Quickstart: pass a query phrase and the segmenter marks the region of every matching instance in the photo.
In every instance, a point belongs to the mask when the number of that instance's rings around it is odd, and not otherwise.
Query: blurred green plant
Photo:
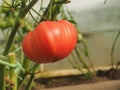
[[[4,50],[3,55],[7,57],[10,51],[14,50],[19,47],[20,47],[21,44],[20,43],[22,38],[20,37],[23,36],[25,33],[26,32],[30,31],[25,29],[31,29],[26,27],[28,27],[25,23],[24,25],[24,20],[23,20],[25,16],[27,13],[31,8],[38,0],[34,0],[28,3],[30,4],[26,5],[26,4],[27,3],[22,0],[3,0],[1,5],[0,12],[1,10],[1,14],[0,14],[2,18],[1,19],[4,23],[0,25],[1,30],[4,34],[3,33],[4,37],[4,40],[7,40],[7,43]],[[13,59],[15,58],[13,58],[8,60],[7,59],[8,63],[5,63],[5,61],[3,61],[4,63],[5,64],[1,63],[0,68],[1,71],[0,76],[0,90],[6,90],[6,87],[11,88],[11,90],[17,90],[17,78],[19,75],[19,73],[15,73],[17,75],[14,75],[14,71],[15,72],[19,70],[19,68],[15,67],[13,68],[12,66],[13,70],[12,68],[9,74],[8,70],[9,72],[9,68],[7,69],[8,66],[15,61],[17,61]],[[17,53],[18,53],[17,51],[16,55],[17,55],[21,57],[22,57],[21,50],[18,55]],[[14,38],[17,41],[16,44],[13,44],[13,40]],[[18,30],[19,27],[21,27],[22,31],[19,31]],[[19,35],[15,38],[16,32],[17,33]],[[22,63],[22,59],[17,58],[15,59],[19,59]],[[4,78],[8,77],[10,78],[6,79]],[[15,63],[16,65],[14,66],[19,65]],[[20,65],[23,66],[20,64],[18,64]],[[8,83],[6,82],[9,81]],[[10,83],[12,82],[13,84]],[[25,25],[27,26],[24,26]],[[18,33],[17,32],[18,31]]]
[[[106,4],[107,0],[104,0],[104,4]]]
[[[72,64],[74,68],[78,69],[82,72],[83,72],[83,74],[86,74],[88,78],[89,77],[90,79],[91,76],[95,76],[95,72],[93,64],[90,57],[87,45],[85,40],[79,29],[77,25],[77,23],[74,19],[74,18],[68,8],[63,6],[61,9],[61,13],[59,14],[61,14],[61,18],[64,19],[66,19],[72,23],[75,24],[76,28],[77,28],[78,36],[78,43],[74,51],[74,53],[77,55],[75,56],[79,58],[77,60],[73,54],[72,55],[73,60],[72,61],[69,57],[70,60],[69,60],[71,64]],[[83,52],[86,57],[87,57],[90,64],[90,67],[87,63],[86,65],[86,60],[82,57],[80,47],[81,49],[83,45],[84,51],[85,52]],[[87,74],[85,73],[81,70],[83,69],[80,68],[85,68],[89,71],[88,72]],[[91,66],[92,70],[91,72],[90,68]]]
[[[119,30],[113,42],[110,55],[111,57],[111,65],[114,69],[114,65],[119,65],[119,61],[117,64],[115,64],[114,55],[115,46],[118,39],[120,35],[120,31]]]

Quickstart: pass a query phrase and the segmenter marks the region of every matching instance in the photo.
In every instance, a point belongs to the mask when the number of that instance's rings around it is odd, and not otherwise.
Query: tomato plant
[[[71,53],[75,46],[77,41],[77,35],[76,28],[69,22],[65,20],[61,20],[57,21],[44,21],[39,24],[38,25],[35,29],[27,34],[23,40],[22,44],[22,48],[25,55],[27,57],[31,60],[38,63],[43,63],[54,62],[62,59],[69,55]]]
[[[2,11],[6,13],[9,11],[10,11],[11,7],[10,7],[12,4],[12,0],[6,0],[2,2],[1,7]]]
[[[6,13],[17,10],[20,5],[20,0],[3,0],[1,6],[2,11],[5,13]]]

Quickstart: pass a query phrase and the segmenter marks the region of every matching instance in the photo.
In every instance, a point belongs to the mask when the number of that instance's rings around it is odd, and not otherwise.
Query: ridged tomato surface
[[[57,21],[44,21],[39,24],[38,25],[34,30],[27,34],[23,40],[22,45],[23,51],[26,57],[27,57],[31,60],[38,63],[45,63],[54,62],[62,59],[69,55],[71,53],[75,46],[77,41],[77,35],[76,28],[69,22],[65,20],[61,20]]]

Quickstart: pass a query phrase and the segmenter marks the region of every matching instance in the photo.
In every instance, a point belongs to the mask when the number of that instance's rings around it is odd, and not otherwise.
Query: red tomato
[[[22,44],[22,48],[25,55],[27,57],[31,60],[38,63],[45,63],[54,62],[62,59],[66,57],[71,53],[75,46],[77,41],[77,35],[76,28],[69,22],[65,20],[60,20],[58,21],[44,21],[39,24],[35,29],[27,34],[23,40]]]

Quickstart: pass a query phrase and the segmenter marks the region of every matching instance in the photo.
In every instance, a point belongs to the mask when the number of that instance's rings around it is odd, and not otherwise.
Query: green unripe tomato
[[[14,18],[11,16],[7,17],[7,21],[6,19],[7,23],[8,28],[9,27],[13,27],[15,23],[15,18]]]
[[[11,7],[10,7],[12,4],[12,0],[4,0],[1,5],[1,10],[5,13],[6,13],[11,10]]]
[[[6,12],[17,10],[17,8],[19,5],[21,1],[22,0],[4,0],[1,5],[1,9],[4,13],[8,13]],[[12,4],[13,4],[13,5],[12,6]]]
[[[0,28],[2,29],[6,29],[7,27],[7,23],[4,19],[0,18]]]

